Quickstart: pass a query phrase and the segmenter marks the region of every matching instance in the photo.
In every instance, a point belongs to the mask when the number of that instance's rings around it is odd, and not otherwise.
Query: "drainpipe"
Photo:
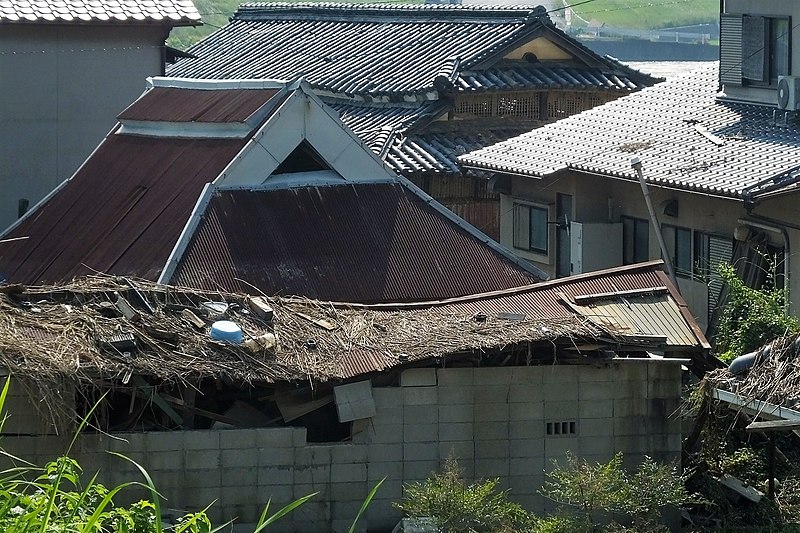
[[[656,214],[651,201],[649,189],[644,179],[642,169],[642,164],[639,157],[635,156],[630,161],[631,166],[637,174],[652,224],[653,224],[667,273],[676,290],[680,293],[680,289],[675,274],[670,255],[667,250]]]
[[[786,294],[784,308],[784,312],[787,316],[789,312],[790,267],[789,266],[791,254],[790,253],[790,243],[788,233],[786,229],[787,224],[794,229],[800,230],[800,226],[798,226],[758,215],[748,212],[749,217],[754,218],[763,222],[757,222],[752,220],[742,219],[738,219],[737,223],[743,225],[771,232],[781,234],[784,245],[784,263],[783,267],[784,273],[784,289]],[[765,224],[764,222],[768,222],[776,225]]]

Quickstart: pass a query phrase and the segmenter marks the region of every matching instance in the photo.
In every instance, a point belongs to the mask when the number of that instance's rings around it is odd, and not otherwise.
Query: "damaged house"
[[[675,415],[680,403],[682,365],[702,370],[708,345],[658,261],[516,288],[431,302],[347,304],[292,297],[267,298],[166,286],[124,277],[95,276],[56,286],[4,285],[0,291],[0,362],[12,375],[11,416],[4,430],[4,448],[25,458],[44,462],[64,450],[74,413],[83,414],[101,394],[107,394],[91,423],[104,433],[84,432],[74,451],[88,473],[100,469],[103,482],[116,483],[137,478],[134,467],[105,452],[120,451],[146,467],[166,500],[164,509],[197,510],[216,500],[210,514],[217,520],[235,519],[245,532],[269,499],[275,507],[318,490],[317,497],[276,524],[275,531],[346,531],[372,485],[386,478],[359,527],[371,530],[390,530],[401,517],[391,503],[402,498],[402,484],[427,478],[449,456],[457,457],[468,476],[498,477],[529,510],[543,512],[545,504],[538,492],[545,467],[570,451],[589,460],[605,461],[620,450],[632,464],[647,455],[666,462],[680,457],[681,424]]]
[[[314,92],[340,114],[341,119],[394,171],[405,177],[494,239],[498,238],[499,203],[497,193],[487,188],[485,177],[466,176],[456,157],[653,85],[657,80],[595,53],[555,27],[544,7],[523,6],[362,4],[298,3],[243,4],[232,18],[230,23],[188,50],[195,56],[180,60],[167,71],[170,76],[186,78],[305,78]]]

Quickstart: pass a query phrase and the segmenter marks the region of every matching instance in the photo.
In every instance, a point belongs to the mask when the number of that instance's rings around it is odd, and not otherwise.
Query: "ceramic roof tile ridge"
[[[552,22],[544,7],[507,5],[503,6],[487,5],[441,4],[386,4],[376,3],[354,4],[350,3],[304,2],[292,3],[282,2],[268,3],[242,3],[234,15],[234,19],[249,20],[253,15],[268,14],[272,18],[283,16],[287,18],[312,16],[316,19],[325,20],[336,20],[345,15],[347,20],[357,22],[365,20],[395,18],[397,22],[411,21],[409,17],[415,22],[420,19],[470,22],[472,18],[477,22],[486,23],[487,21],[505,24],[509,22],[529,23],[536,21],[551,24]]]
[[[0,3],[0,24],[8,23],[21,24],[84,24],[88,23],[107,24],[151,24],[155,23],[176,26],[199,25],[201,17],[194,4],[189,0],[163,0],[156,2],[149,0],[70,0],[66,1],[56,0],[49,0],[41,2],[32,2],[25,0],[8,0]]]

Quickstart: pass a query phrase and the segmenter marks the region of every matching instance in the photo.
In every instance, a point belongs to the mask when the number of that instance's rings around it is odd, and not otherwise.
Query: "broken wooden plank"
[[[257,316],[268,322],[272,322],[274,315],[273,309],[269,304],[265,297],[252,297],[248,299],[249,309]]]
[[[193,312],[189,309],[183,309],[181,312],[181,316],[190,322],[194,326],[200,330],[204,330],[207,324]]]
[[[746,499],[754,503],[758,503],[763,497],[764,493],[748,485],[746,485],[736,477],[725,474],[719,478],[713,478],[724,486],[735,492]]]
[[[141,375],[133,375],[131,380],[135,387],[139,388],[143,393],[147,395],[146,397],[162,410],[168,417],[180,427],[183,427],[183,417],[178,414],[159,394],[154,386],[150,385]]]
[[[746,432],[782,432],[800,429],[800,420],[772,420],[768,421],[759,421],[750,423],[746,428]]]
[[[139,314],[130,304],[124,297],[119,294],[116,294],[115,306],[125,318],[131,321],[136,321],[140,318]]]
[[[335,325],[323,319],[318,319],[304,313],[296,312],[295,314],[300,317],[315,324],[316,325],[328,331],[336,329]]]

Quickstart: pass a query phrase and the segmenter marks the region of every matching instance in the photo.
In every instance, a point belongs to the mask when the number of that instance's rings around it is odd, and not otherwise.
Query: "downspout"
[[[755,214],[748,210],[747,216],[756,220],[739,219],[736,221],[740,224],[755,228],[780,234],[782,237],[784,245],[784,263],[783,267],[784,273],[784,289],[785,293],[784,314],[789,315],[790,289],[790,242],[788,234],[786,230],[787,225],[793,229],[800,231],[800,226],[790,223]]]
[[[638,157],[633,157],[630,161],[631,166],[637,174],[651,221],[654,227],[666,270],[668,275],[676,290],[680,293],[680,288],[677,281],[672,263],[671,257],[666,247],[658,220],[657,216],[652,204],[649,188],[643,176],[641,159]]]

